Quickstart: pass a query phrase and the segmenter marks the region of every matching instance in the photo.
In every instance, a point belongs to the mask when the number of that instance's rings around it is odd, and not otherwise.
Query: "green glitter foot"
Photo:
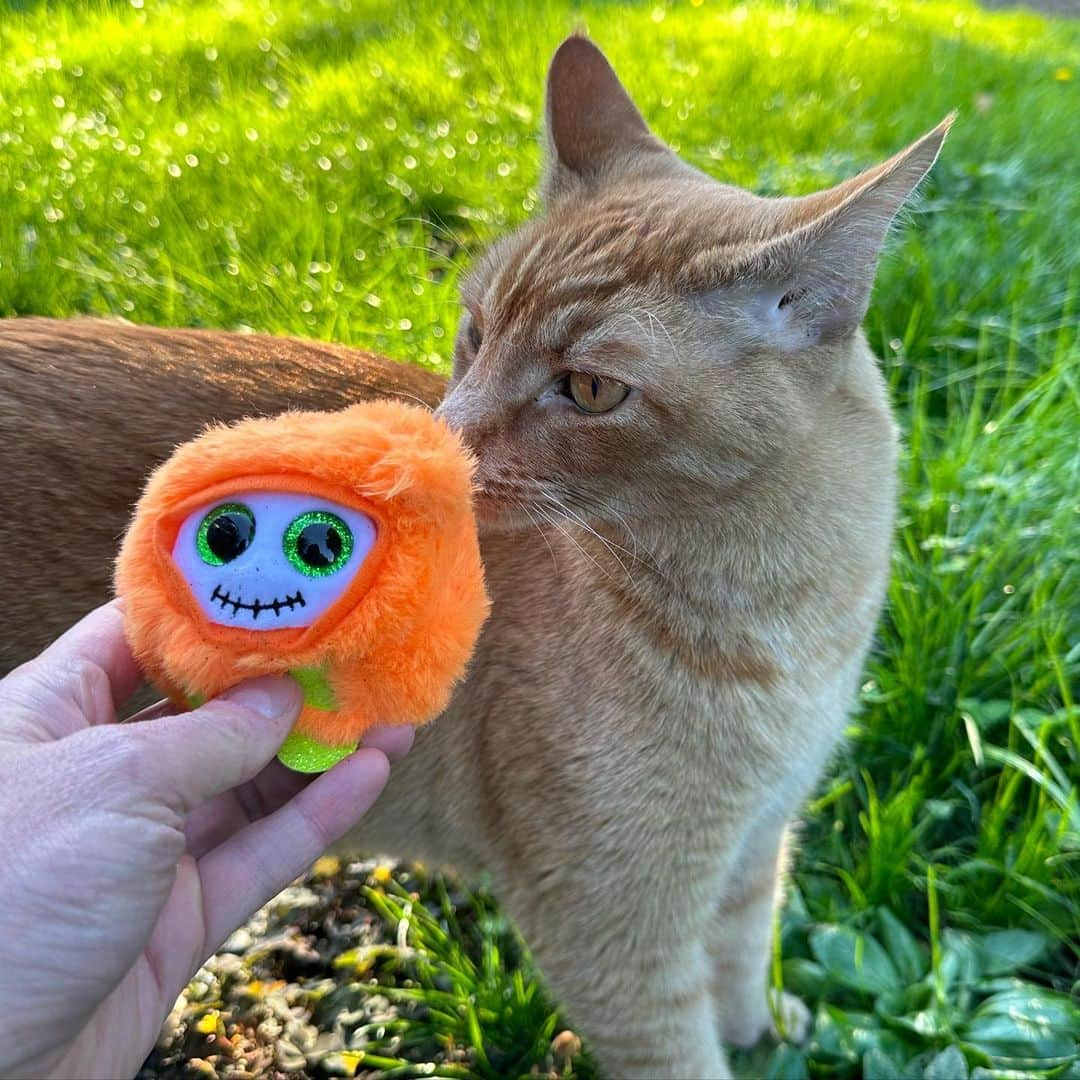
[[[317,773],[325,771],[357,749],[358,743],[341,747],[324,744],[309,736],[299,733],[294,730],[289,735],[279,750],[277,758],[290,769],[303,773]]]

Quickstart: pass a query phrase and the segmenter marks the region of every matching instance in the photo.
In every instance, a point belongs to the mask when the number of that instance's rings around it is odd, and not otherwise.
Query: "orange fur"
[[[306,667],[325,668],[340,709],[334,712],[305,708],[299,726],[304,733],[334,746],[352,743],[373,724],[424,723],[446,707],[453,683],[462,676],[488,608],[470,498],[472,462],[455,435],[424,410],[394,402],[372,402],[334,413],[296,412],[212,428],[180,448],[149,479],[116,563],[116,592],[126,600],[126,627],[133,650],[147,672],[178,704],[191,694],[213,697],[241,679]],[[258,632],[212,623],[201,611],[170,555],[178,528],[190,511],[208,500],[249,489],[311,492],[362,510],[377,523],[377,540],[361,571],[342,596],[309,627]]]

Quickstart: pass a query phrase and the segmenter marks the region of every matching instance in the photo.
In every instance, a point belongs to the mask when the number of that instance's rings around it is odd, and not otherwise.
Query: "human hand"
[[[132,1077],[148,1053],[171,1006],[200,964],[246,918],[299,874],[370,807],[388,780],[389,761],[405,753],[412,741],[411,727],[373,731],[361,749],[316,779],[292,773],[273,758],[302,707],[300,690],[290,679],[256,679],[191,712],[118,725],[115,709],[135,691],[141,677],[123,636],[121,608],[116,601],[90,614],[40,656],[0,681],[0,1000],[0,1076]]]

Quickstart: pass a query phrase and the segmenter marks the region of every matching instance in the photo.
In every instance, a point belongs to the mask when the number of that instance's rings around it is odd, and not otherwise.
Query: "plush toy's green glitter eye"
[[[334,573],[347,563],[353,550],[353,536],[347,524],[338,516],[327,511],[310,511],[299,516],[292,521],[285,533],[283,540],[285,555],[296,569],[307,576],[320,577]]]
[[[226,503],[215,508],[205,515],[198,528],[196,542],[200,557],[208,564],[218,566],[228,563],[240,556],[252,543],[255,533],[255,517],[247,507],[237,503]]]

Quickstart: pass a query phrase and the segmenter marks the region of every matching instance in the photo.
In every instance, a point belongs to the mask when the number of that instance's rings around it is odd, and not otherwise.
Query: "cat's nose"
[[[441,419],[446,422],[449,427],[456,432],[460,432],[461,428],[460,419],[454,406],[451,401],[452,393],[442,399],[436,407],[434,411],[434,416]]]
[[[443,420],[454,432],[463,436],[464,419],[460,409],[453,400],[452,393],[441,401],[434,411],[434,415]]]
[[[451,429],[458,433],[466,445],[476,452],[494,429],[494,423],[489,410],[485,409],[464,381],[453,389],[435,410],[435,415],[443,419]]]

